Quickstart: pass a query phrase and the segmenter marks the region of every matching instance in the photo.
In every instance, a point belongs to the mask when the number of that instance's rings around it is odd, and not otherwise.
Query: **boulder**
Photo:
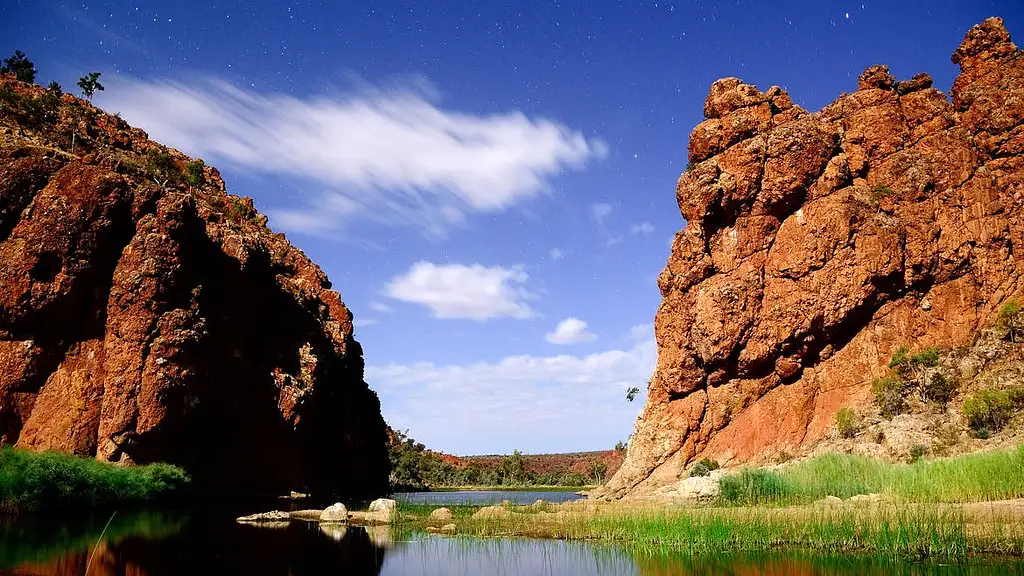
[[[341,503],[336,503],[323,510],[319,517],[319,521],[322,523],[347,523],[349,514],[347,508]]]
[[[290,520],[290,513],[283,511],[270,511],[236,518],[236,521],[242,523],[256,523],[279,522]]]
[[[453,519],[453,515],[450,509],[443,507],[442,508],[438,508],[430,512],[427,519],[428,524],[434,526],[441,526],[448,523]]]

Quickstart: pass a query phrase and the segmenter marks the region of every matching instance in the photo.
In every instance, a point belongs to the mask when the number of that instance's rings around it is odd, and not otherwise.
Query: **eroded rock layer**
[[[813,115],[794,105],[787,94],[775,86],[764,93],[734,77],[713,83],[703,111],[706,118],[690,135],[688,168],[678,181],[677,200],[687,224],[676,236],[668,263],[658,281],[664,299],[656,315],[658,363],[623,466],[600,494],[619,498],[675,481],[689,462],[705,456],[729,463],[766,461],[783,452],[798,454],[826,435],[840,405],[868,402],[871,378],[884,374],[889,356],[898,345],[958,347],[991,322],[1000,303],[1024,292],[1019,254],[1024,241],[1024,59],[999,19],[994,17],[971,29],[952,59],[961,69],[949,100],[925,73],[897,82],[882,65],[863,72],[857,88]]]
[[[204,488],[235,493],[298,490],[360,498],[387,491],[386,433],[377,396],[363,380],[362,351],[352,332],[352,316],[321,270],[281,235],[269,231],[249,200],[227,195],[217,171],[201,165],[184,178],[187,157],[149,141],[144,133],[68,95],[42,109],[43,90],[4,77],[0,131],[0,442],[38,450],[53,449],[124,463],[171,462],[184,466]]]

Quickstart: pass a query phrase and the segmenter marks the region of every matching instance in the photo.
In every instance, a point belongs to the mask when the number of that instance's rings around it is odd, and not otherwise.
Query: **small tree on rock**
[[[92,97],[96,91],[104,91],[104,86],[97,80],[101,76],[101,72],[91,72],[88,74],[80,78],[77,84],[81,89],[84,96],[91,101]]]
[[[3,64],[0,68],[0,72],[14,75],[20,81],[30,83],[34,83],[37,71],[34,65],[20,50],[16,50],[11,57],[4,59]]]

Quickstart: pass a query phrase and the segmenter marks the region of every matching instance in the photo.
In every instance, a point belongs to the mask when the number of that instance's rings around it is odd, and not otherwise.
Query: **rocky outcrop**
[[[658,281],[664,299],[656,315],[658,363],[623,466],[599,495],[617,497],[639,494],[675,482],[690,461],[708,456],[722,463],[762,462],[784,452],[797,454],[816,444],[830,429],[839,406],[867,402],[871,378],[885,374],[888,358],[898,345],[951,347],[963,345],[993,320],[998,305],[1024,292],[1018,253],[1024,245],[1024,61],[999,19],[994,17],[971,29],[952,59],[962,68],[949,100],[924,73],[899,82],[882,66],[872,66],[861,75],[858,89],[811,115],[775,86],[764,92],[733,77],[714,82],[704,107],[705,120],[691,132],[688,166],[678,183],[677,200],[687,224],[676,236],[668,262]]]
[[[216,491],[286,493],[292,489],[364,499],[386,492],[388,483],[387,439],[377,396],[363,380],[362,350],[353,336],[352,316],[321,270],[280,234],[272,234],[250,200],[228,195],[216,170],[148,140],[142,132],[80,100],[0,76],[0,442],[37,450],[54,449],[121,463],[171,462],[185,467],[202,486]]]

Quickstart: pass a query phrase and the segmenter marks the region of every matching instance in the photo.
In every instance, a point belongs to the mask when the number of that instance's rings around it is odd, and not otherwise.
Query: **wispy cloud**
[[[390,313],[394,311],[394,309],[386,304],[378,301],[374,301],[370,303],[370,307],[374,310],[380,312]]]
[[[652,338],[654,331],[654,327],[653,323],[647,323],[635,325],[630,329],[629,336],[630,338],[636,341],[640,341]]]
[[[479,115],[442,108],[422,90],[367,91],[341,98],[317,97],[302,99],[282,94],[265,94],[242,90],[220,81],[208,79],[189,83],[126,81],[102,94],[99,101],[157,139],[213,161],[227,161],[251,171],[311,179],[328,191],[305,206],[279,209],[270,213],[275,224],[292,231],[326,234],[352,219],[366,219],[389,224],[411,224],[439,234],[474,213],[499,211],[544,192],[549,178],[568,169],[578,169],[607,151],[604,143],[547,118],[531,118],[518,111]]]
[[[597,336],[593,333],[587,330],[588,326],[587,322],[576,318],[570,317],[559,322],[553,332],[546,334],[545,338],[549,343],[558,344],[571,344],[589,342],[596,340]]]
[[[553,261],[557,261],[563,259],[566,253],[561,249],[557,248],[552,248],[549,252],[549,258]]]
[[[352,323],[356,327],[362,327],[374,325],[379,323],[379,321],[375,319],[369,318],[355,318]]]
[[[507,268],[499,266],[488,267],[478,264],[468,266],[459,264],[437,265],[423,260],[412,265],[408,271],[393,278],[385,288],[386,296],[399,300],[418,304],[428,307],[435,318],[450,319],[459,318],[481,320],[502,317],[527,318],[536,314],[524,300],[536,297],[523,287],[529,277],[520,265]]]
[[[596,203],[591,205],[591,216],[596,223],[603,226],[607,217],[610,216],[613,211],[612,205],[608,203]]]
[[[493,363],[438,365],[430,362],[367,366],[366,379],[382,397],[382,410],[387,421],[394,426],[410,429],[414,437],[432,447],[461,454],[507,452],[516,449],[531,452],[551,450],[551,437],[558,437],[561,450],[580,450],[610,447],[627,436],[643,403],[642,397],[631,403],[623,398],[628,387],[637,386],[643,391],[655,365],[656,351],[653,339],[648,339],[627,349],[615,349],[583,356],[562,355],[552,356],[512,355]]]
[[[654,232],[655,230],[654,226],[649,222],[645,221],[638,224],[631,225],[631,233],[635,234],[639,234],[648,235]]]

